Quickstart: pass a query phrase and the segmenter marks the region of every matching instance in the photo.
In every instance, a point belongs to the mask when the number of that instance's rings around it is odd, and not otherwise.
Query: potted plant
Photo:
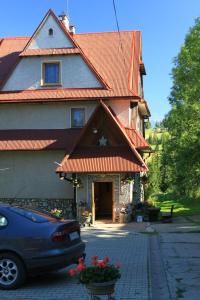
[[[81,222],[82,226],[86,226],[86,225],[90,226],[92,223],[92,213],[88,210],[84,210],[81,215]]]
[[[129,203],[123,203],[120,209],[119,222],[122,223],[127,223],[131,221],[131,215],[132,211],[131,206]]]
[[[115,284],[117,280],[121,277],[119,264],[115,265],[109,263],[109,258],[107,255],[103,260],[99,260],[97,256],[93,256],[91,259],[91,266],[86,266],[83,258],[80,258],[78,266],[74,269],[69,269],[69,275],[72,276],[77,275],[80,282],[85,285],[89,295],[91,295],[91,297],[95,297],[97,295],[106,295],[110,298],[107,299],[115,299],[111,296],[114,292]],[[94,299],[99,299],[97,298],[91,298]]]
[[[51,210],[50,213],[51,215],[57,218],[61,218],[62,210],[60,210],[56,208],[55,208]]]

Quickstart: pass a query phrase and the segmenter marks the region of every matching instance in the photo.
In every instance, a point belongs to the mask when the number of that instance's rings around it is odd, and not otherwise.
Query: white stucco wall
[[[127,127],[131,126],[130,125],[131,120],[130,111],[130,101],[128,100],[108,100],[110,101],[106,104],[110,106],[117,116],[122,124]]]
[[[39,198],[43,199],[47,198],[51,199],[62,198],[68,199],[73,198],[73,187],[66,181],[61,181],[55,172],[56,166],[53,161],[60,161],[64,156],[64,151],[39,151],[41,152],[25,151],[21,152],[17,151],[0,151],[0,169],[8,168],[8,170],[0,171],[0,198]]]
[[[50,15],[42,27],[32,41],[28,48],[29,49],[48,48],[60,48],[73,47],[73,45],[71,41],[66,35],[57,23],[54,18]],[[49,36],[49,29],[52,28],[54,33],[53,36]]]
[[[60,61],[61,65],[61,80],[62,88],[73,88],[100,87],[102,86],[93,73],[89,68],[82,58],[79,54],[73,55],[50,56],[32,57],[25,57],[21,59],[21,60],[2,89],[3,91],[22,90],[45,89],[41,86],[42,72],[42,63],[49,61]]]
[[[76,102],[61,103],[47,104],[0,104],[0,130],[25,129],[63,129],[71,127],[70,118],[71,108],[80,107],[85,107],[86,121],[87,121],[93,112],[97,104],[95,101],[89,102],[81,102]]]

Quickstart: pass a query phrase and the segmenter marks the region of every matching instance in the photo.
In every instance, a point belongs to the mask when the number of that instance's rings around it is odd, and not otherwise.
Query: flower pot
[[[121,213],[120,211],[119,219],[119,223],[123,223],[121,224],[125,223],[129,223],[131,221],[131,217],[130,214],[125,213]]]
[[[114,291],[116,280],[113,280],[111,281],[99,283],[90,283],[86,284],[86,288],[88,292],[89,295],[91,295],[91,297],[98,295],[106,295],[111,297],[107,299],[114,299],[114,298],[110,296],[114,293]],[[92,297],[91,299],[93,299]]]

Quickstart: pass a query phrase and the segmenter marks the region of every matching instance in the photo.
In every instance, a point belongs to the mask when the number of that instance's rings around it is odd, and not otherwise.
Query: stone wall
[[[62,210],[62,216],[65,218],[72,218],[72,208],[71,210],[72,204],[73,199],[25,199],[19,198],[11,199],[7,199],[3,198],[5,199],[0,199],[0,203],[5,203],[22,206],[26,206],[34,208],[38,208],[42,210],[50,212],[51,210],[56,208],[60,210]]]
[[[142,202],[141,190],[141,186],[140,173],[135,173],[134,178],[133,194],[133,203],[136,204],[140,202],[141,200]]]

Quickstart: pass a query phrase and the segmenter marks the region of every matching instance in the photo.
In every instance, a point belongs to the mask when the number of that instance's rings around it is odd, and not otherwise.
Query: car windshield
[[[53,220],[55,220],[56,219],[52,217],[47,214],[43,213],[42,212],[30,209],[18,207],[10,207],[9,209],[13,212],[26,218],[34,222],[38,223],[42,223],[47,222]]]

